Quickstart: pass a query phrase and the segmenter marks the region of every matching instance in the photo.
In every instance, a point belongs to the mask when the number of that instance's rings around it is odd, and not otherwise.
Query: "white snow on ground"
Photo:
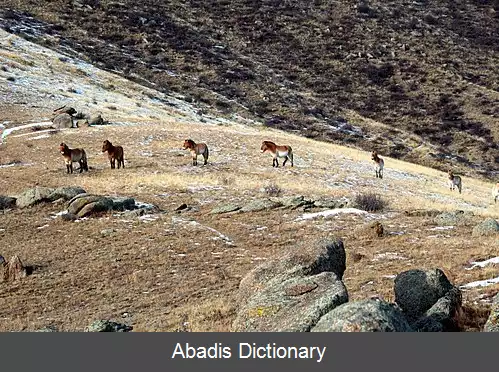
[[[303,215],[296,218],[295,221],[299,221],[317,218],[320,217],[329,218],[327,217],[335,216],[341,214],[355,214],[372,217],[376,217],[375,216],[365,211],[359,209],[353,208],[337,208],[339,209],[334,209],[313,213],[304,213]]]
[[[182,218],[176,217],[172,217],[172,222],[176,224],[179,223],[185,226],[197,227],[200,228],[208,230],[216,234],[218,236],[211,238],[214,240],[223,240],[226,244],[230,245],[234,245],[233,241],[227,236],[223,234],[215,229],[205,225],[203,225],[196,221],[192,220],[186,220]]]
[[[371,261],[390,260],[406,260],[409,258],[400,255],[396,252],[387,252],[383,253],[380,253],[375,255],[373,259]]]
[[[438,226],[433,228],[427,229],[430,230],[445,230],[454,229],[454,226]]]
[[[478,281],[473,282],[460,286],[460,288],[467,289],[467,288],[486,287],[495,284],[499,283],[499,277],[494,278]]]
[[[43,126],[48,126],[52,125],[52,122],[48,121],[49,122],[40,122],[27,124],[14,127],[5,129],[2,134],[2,138],[6,138],[8,135],[14,131],[20,130],[28,128]]]
[[[31,163],[14,162],[10,162],[12,163],[4,164],[0,165],[0,168],[4,168],[18,166],[29,166],[33,164]]]
[[[491,258],[487,260],[483,261],[481,261],[471,262],[472,266],[468,268],[465,269],[467,270],[471,270],[475,268],[476,267],[484,267],[490,264],[499,264],[499,256],[497,257]]]

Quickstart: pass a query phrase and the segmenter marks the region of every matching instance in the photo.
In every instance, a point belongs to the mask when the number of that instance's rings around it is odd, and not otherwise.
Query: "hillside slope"
[[[464,176],[462,194],[448,189],[446,173],[383,156],[386,162],[383,180],[375,178],[369,152],[321,142],[250,123],[200,115],[188,105],[76,59],[69,58],[0,30],[0,61],[8,70],[0,70],[0,79],[9,83],[0,86],[0,123],[7,125],[7,138],[0,146],[0,195],[16,196],[35,185],[48,187],[79,186],[91,194],[132,197],[139,202],[156,204],[162,212],[140,215],[115,212],[69,221],[59,217],[67,204],[60,201],[42,202],[29,208],[14,208],[0,211],[0,254],[8,260],[15,255],[34,271],[24,279],[0,284],[0,331],[36,330],[49,325],[65,331],[78,331],[97,319],[112,319],[133,326],[135,331],[229,331],[238,303],[235,295],[242,277],[266,259],[280,257],[285,249],[296,247],[295,243],[312,244],[318,238],[342,237],[347,255],[344,281],[351,301],[374,297],[393,301],[393,278],[400,272],[415,268],[441,268],[449,279],[463,290],[464,308],[461,330],[480,330],[488,314],[488,302],[499,289],[498,262],[499,241],[496,236],[472,236],[473,227],[487,217],[499,218],[499,206],[490,198],[491,183]],[[111,124],[60,130],[44,129],[52,109],[66,103],[85,113],[100,109]],[[71,147],[84,147],[88,156],[90,172],[68,174],[58,147],[63,140]],[[294,167],[272,168],[272,157],[259,151],[263,138],[294,147]],[[206,142],[210,149],[209,165],[194,167],[189,153],[180,147],[186,137]],[[101,152],[104,138],[124,147],[126,169],[110,169],[106,155]],[[377,193],[387,204],[384,210],[369,212],[350,207],[357,195]],[[456,211],[461,218],[442,226],[431,212]],[[286,207],[275,203],[299,200],[314,200],[314,206]],[[375,221],[384,225],[384,236],[374,236],[370,224]],[[230,209],[240,207],[235,212],[213,213],[217,208]],[[272,207],[251,210],[263,201]],[[348,201],[347,208],[333,208]]]
[[[216,109],[219,115],[234,113],[264,122],[268,126],[298,133],[307,137],[357,146],[366,150],[375,148],[382,154],[442,169],[452,166],[468,175],[497,176],[499,162],[498,23],[497,3],[492,0],[461,1],[341,1],[323,0],[310,3],[301,1],[169,1],[144,0],[139,5],[133,1],[42,1],[6,0],[0,16],[4,28],[66,53],[77,54],[102,67],[165,92],[177,92],[204,111]],[[36,18],[30,19],[18,11],[27,11]]]

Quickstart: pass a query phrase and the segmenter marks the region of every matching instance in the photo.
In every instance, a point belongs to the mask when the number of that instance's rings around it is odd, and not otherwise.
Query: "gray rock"
[[[60,129],[67,128],[71,128],[75,127],[73,120],[73,117],[67,113],[61,113],[56,116],[53,120],[53,126],[56,128]]]
[[[499,332],[499,293],[497,293],[493,299],[492,302],[491,311],[487,321],[484,326],[484,332]]]
[[[307,206],[311,206],[313,205],[313,201],[305,199],[304,196],[292,196],[290,197],[270,198],[270,200],[275,201],[273,202],[280,203],[285,208],[296,209],[300,207]]]
[[[474,227],[472,232],[472,236],[474,237],[483,236],[489,236],[499,234],[499,224],[495,219],[491,218],[487,218],[479,224]]]
[[[440,298],[444,297],[447,293],[455,288],[449,281],[441,269],[437,269],[422,271],[424,270],[413,269],[401,273],[395,278],[394,283],[395,301],[401,308],[408,318],[409,322],[415,321],[422,316],[435,305]]]
[[[85,328],[85,332],[128,332],[134,329],[132,328],[134,327],[122,324],[107,320],[97,320],[87,327]]]
[[[18,195],[16,199],[16,203],[17,207],[22,208],[30,207],[37,204],[41,202],[47,202],[51,201],[51,195],[55,190],[51,188],[45,187],[36,186],[38,187],[28,189],[19,195]]]
[[[260,199],[252,201],[248,204],[243,206],[241,209],[242,212],[255,212],[274,209],[282,206],[282,203],[277,201],[273,201],[269,199]]]
[[[116,230],[112,228],[108,228],[110,229],[105,229],[100,232],[102,236],[109,236],[113,234],[113,233],[117,231]]]
[[[412,329],[405,318],[403,313],[396,305],[379,300],[370,299],[366,300],[347,303],[337,307],[323,316],[311,331],[314,332],[411,332]]]
[[[434,223],[440,226],[449,226],[466,225],[469,221],[473,214],[472,212],[458,211],[452,212],[445,212],[441,213],[434,217]]]
[[[99,200],[85,204],[76,214],[80,218],[87,217],[96,214],[113,210],[113,203],[112,199],[105,197],[101,197]]]
[[[287,278],[297,276],[315,275],[324,272],[333,272],[340,281],[346,268],[346,254],[342,239],[332,238],[330,239],[318,239],[313,244],[300,243],[288,250],[283,257],[269,260],[249,272],[240,282],[238,296],[240,303],[242,303],[256,292],[264,288],[269,281],[279,275],[285,274]]]
[[[130,197],[112,197],[113,205],[113,210],[120,211],[131,210],[135,209],[135,199]]]
[[[17,255],[12,257],[8,264],[4,259],[4,263],[0,265],[0,281],[6,282],[18,280],[27,276],[27,271],[19,257]]]
[[[70,213],[65,213],[61,215],[60,214],[60,218],[64,221],[69,221],[69,222],[77,220],[78,218],[79,217],[74,214]]]
[[[336,307],[348,301],[348,293],[342,281],[333,272],[324,272],[317,275],[305,277],[293,277],[288,279],[278,276],[268,282],[265,288],[251,297],[245,305],[240,308],[232,327],[233,331],[244,332],[308,332],[319,320],[325,314]]]
[[[96,115],[92,115],[88,120],[88,124],[91,125],[103,125],[104,123],[104,121],[100,113]]]
[[[345,200],[339,200],[331,198],[322,198],[317,200],[313,202],[315,207],[322,208],[332,209],[343,208],[347,206],[349,201]]]
[[[242,207],[234,204],[229,204],[227,205],[223,205],[215,208],[211,210],[210,214],[221,214],[233,212],[238,210]]]
[[[462,295],[459,289],[455,287],[450,290],[442,297],[421,317],[415,322],[411,324],[412,328],[419,332],[449,332],[458,331],[458,319],[462,303]]]
[[[55,201],[59,199],[68,200],[72,199],[73,198],[78,195],[86,193],[86,191],[82,188],[78,186],[63,186],[65,187],[60,187],[55,189],[48,197],[50,201]]]
[[[0,210],[11,209],[15,207],[16,205],[16,198],[14,197],[4,196],[0,195]]]

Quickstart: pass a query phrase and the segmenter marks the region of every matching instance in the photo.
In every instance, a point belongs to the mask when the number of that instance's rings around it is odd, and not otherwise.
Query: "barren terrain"
[[[471,237],[473,226],[488,216],[499,218],[499,205],[494,205],[490,195],[491,183],[463,175],[463,194],[448,190],[445,173],[385,156],[385,178],[376,180],[369,152],[314,140],[268,128],[236,117],[232,120],[200,115],[186,104],[164,105],[175,97],[158,94],[159,100],[148,89],[74,59],[69,59],[1,31],[0,58],[9,71],[0,71],[2,97],[0,119],[9,132],[0,148],[0,194],[13,196],[32,186],[82,186],[88,193],[131,196],[140,201],[158,205],[164,212],[130,219],[118,213],[69,222],[56,217],[65,205],[46,203],[27,209],[12,209],[0,214],[0,254],[7,258],[16,254],[35,271],[21,281],[0,284],[0,331],[34,330],[50,324],[67,331],[80,330],[96,319],[112,319],[133,325],[135,331],[228,331],[237,305],[233,299],[240,280],[252,267],[301,241],[310,243],[318,237],[335,235],[344,239],[348,257],[344,278],[351,300],[376,296],[393,301],[393,277],[406,269],[439,267],[458,287],[490,278],[495,281],[463,287],[466,308],[462,329],[479,330],[487,315],[487,300],[499,290],[497,264],[473,265],[498,255],[499,242],[496,237]],[[387,201],[387,207],[380,212],[316,209],[308,211],[278,208],[266,211],[219,214],[209,213],[216,207],[233,203],[240,204],[276,195],[353,200],[357,194],[375,192]],[[67,103],[84,112],[101,111],[110,125],[46,131],[52,110]],[[90,172],[67,174],[57,146],[64,141],[72,147],[85,147],[89,158]],[[271,157],[259,151],[263,139],[291,145],[295,154],[295,167],[273,168]],[[465,223],[454,226],[438,226],[430,216],[411,216],[405,213],[421,209],[473,212]],[[180,148],[185,138],[206,142],[210,149],[209,165],[193,167],[188,152]],[[101,147],[104,138],[125,147],[125,169],[111,169]],[[384,224],[386,235],[374,238],[365,224],[377,220]],[[184,202],[189,208],[176,211]],[[36,126],[12,130],[31,123]],[[320,212],[332,213],[324,216],[310,214]]]

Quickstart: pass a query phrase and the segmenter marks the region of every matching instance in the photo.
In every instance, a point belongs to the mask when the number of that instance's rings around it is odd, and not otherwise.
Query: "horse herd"
[[[263,141],[260,149],[262,153],[269,152],[273,158],[273,167],[279,167],[278,158],[285,158],[282,164],[283,168],[289,159],[292,168],[294,164],[292,147],[288,145],[278,145],[270,141]],[[80,173],[84,171],[88,171],[87,157],[84,149],[80,148],[71,149],[64,143],[60,143],[60,151],[63,156],[67,169],[67,173],[73,173],[73,168],[72,163],[77,161],[80,165]],[[124,151],[122,146],[115,146],[108,140],[104,140],[102,147],[102,153],[107,152],[111,168],[115,169],[117,161],[117,168],[125,168],[124,159]],[[206,165],[209,157],[209,150],[206,143],[197,143],[190,139],[186,139],[183,145],[183,149],[190,151],[192,158],[192,165],[196,167],[198,154],[202,156],[204,160],[204,165]],[[383,179],[384,160],[380,157],[376,151],[372,151],[371,157],[375,167],[375,174],[376,178]],[[460,176],[454,174],[452,170],[448,170],[448,177],[449,187],[452,192],[456,187],[460,194],[462,191],[462,180]],[[499,182],[492,187],[492,196],[496,204],[499,197]]]

